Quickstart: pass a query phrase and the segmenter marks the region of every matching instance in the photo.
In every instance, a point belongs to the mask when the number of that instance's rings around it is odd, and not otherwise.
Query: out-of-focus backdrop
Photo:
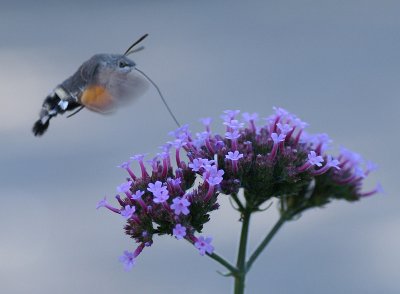
[[[366,190],[373,188],[379,180],[386,192],[355,203],[336,202],[323,209],[308,211],[299,220],[287,224],[256,263],[248,279],[247,293],[400,293],[400,274],[399,158],[400,3],[396,1],[349,1],[2,1],[0,13],[0,233],[0,293],[61,293],[231,293],[233,281],[218,274],[223,268],[207,257],[202,257],[187,243],[169,237],[157,238],[153,246],[144,250],[132,272],[126,273],[118,260],[123,250],[136,248],[134,242],[122,233],[123,220],[105,210],[95,211],[96,202],[107,194],[112,201],[116,186],[124,180],[125,172],[115,167],[135,153],[156,153],[175,126],[153,88],[139,100],[111,116],[103,116],[84,110],[72,118],[56,117],[43,138],[35,138],[30,131],[44,97],[58,84],[74,72],[81,63],[96,53],[121,53],[144,32],[151,35],[144,43],[146,49],[132,56],[140,68],[157,82],[181,123],[190,123],[194,131],[202,129],[199,118],[210,116],[217,122],[215,129],[220,131],[219,115],[225,109],[238,109],[266,116],[271,114],[273,106],[282,106],[310,123],[309,132],[328,132],[336,147],[344,145],[381,166],[366,182]],[[212,235],[217,252],[234,261],[239,230],[238,217],[223,196],[221,209],[213,214],[204,231],[205,235]],[[277,217],[275,205],[253,218],[250,250],[262,239]]]

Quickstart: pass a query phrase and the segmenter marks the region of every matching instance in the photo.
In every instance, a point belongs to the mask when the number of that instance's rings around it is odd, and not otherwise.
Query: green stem
[[[231,196],[232,198],[238,206],[238,210],[240,211],[244,211],[245,209],[242,203],[239,199],[237,195],[238,194],[232,194]]]
[[[215,253],[209,254],[207,253],[208,256],[216,261],[222,265],[229,270],[232,275],[236,275],[237,273],[237,269],[227,261],[223,258],[217,254]]]
[[[237,274],[235,275],[234,294],[243,294],[245,286],[246,268],[246,253],[248,237],[249,227],[251,212],[249,209],[244,209],[242,216],[242,227],[240,241],[236,267],[237,269]]]
[[[246,264],[246,271],[247,273],[250,269],[252,265],[257,258],[269,243],[274,236],[285,222],[288,218],[284,215],[283,214],[268,234],[253,253],[249,259]]]
[[[211,253],[213,254],[206,253],[207,255],[208,256],[216,261],[222,265],[229,270],[232,275],[236,275],[237,273],[237,269],[222,257],[220,256],[216,253]],[[193,242],[189,241],[191,240],[186,239],[187,241],[193,245]]]

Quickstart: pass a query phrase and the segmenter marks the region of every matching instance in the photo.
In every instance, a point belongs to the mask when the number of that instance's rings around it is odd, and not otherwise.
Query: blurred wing
[[[117,72],[104,74],[104,76],[100,76],[99,80],[106,81],[105,85],[101,85],[93,84],[86,87],[81,96],[80,101],[84,106],[93,111],[105,114],[112,112],[116,107],[124,105],[145,93],[149,86],[148,82],[137,72],[134,71],[127,74],[115,73]]]
[[[129,73],[122,75],[118,73],[111,74],[109,81],[107,85],[107,89],[112,96],[115,100],[115,102],[118,106],[123,105],[132,101],[136,99],[145,93],[149,86],[149,84],[146,79],[134,70]]]

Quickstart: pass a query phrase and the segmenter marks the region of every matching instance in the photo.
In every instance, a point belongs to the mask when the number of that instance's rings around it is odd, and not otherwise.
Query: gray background
[[[47,134],[41,138],[34,138],[30,131],[44,97],[57,84],[74,72],[85,59],[98,52],[121,53],[144,32],[151,34],[145,43],[147,49],[131,57],[159,84],[179,120],[191,124],[193,130],[202,130],[197,118],[210,116],[217,120],[223,109],[239,109],[267,116],[272,113],[272,106],[282,106],[310,123],[310,132],[328,132],[337,147],[342,144],[379,164],[380,168],[365,184],[366,191],[380,181],[387,192],[353,204],[337,202],[324,209],[316,209],[304,214],[298,221],[287,224],[256,263],[248,278],[248,293],[400,293],[400,227],[398,187],[399,99],[400,6],[398,1],[127,1],[1,2],[0,17],[0,139],[0,293],[188,293],[231,293],[232,281],[217,274],[222,268],[209,258],[202,257],[188,244],[168,237],[156,238],[154,245],[143,252],[132,272],[125,273],[117,257],[126,249],[133,249],[136,245],[122,232],[123,220],[102,210],[95,211],[96,202],[107,194],[112,199],[116,186],[124,180],[125,172],[114,167],[134,153],[155,153],[168,138],[167,132],[176,128],[153,89],[139,100],[111,116],[102,116],[85,110],[72,118],[59,117],[53,121]],[[220,211],[214,213],[204,232],[213,236],[216,251],[234,261],[239,230],[238,217],[222,195]],[[253,218],[250,249],[257,244],[276,220],[276,211],[275,207]],[[213,129],[223,130],[219,123]]]

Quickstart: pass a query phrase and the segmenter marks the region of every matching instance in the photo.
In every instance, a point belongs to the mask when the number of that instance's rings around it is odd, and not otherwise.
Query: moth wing
[[[138,73],[134,71],[126,74],[114,73],[107,73],[107,76],[100,76],[99,80],[103,81],[102,85],[95,83],[86,87],[80,98],[80,102],[90,110],[105,114],[113,112],[116,108],[127,104],[144,94],[149,87],[147,80]]]
[[[137,71],[133,70],[127,74],[122,75],[117,73],[111,74],[107,87],[108,90],[111,94],[115,101],[115,106],[119,106],[124,105],[133,101],[144,94],[149,87],[148,81],[141,75]]]
[[[80,79],[81,80],[87,83],[92,83],[95,77],[95,74],[99,67],[99,63],[97,59],[97,55],[96,55],[91,58],[82,64],[78,70],[79,75]]]

